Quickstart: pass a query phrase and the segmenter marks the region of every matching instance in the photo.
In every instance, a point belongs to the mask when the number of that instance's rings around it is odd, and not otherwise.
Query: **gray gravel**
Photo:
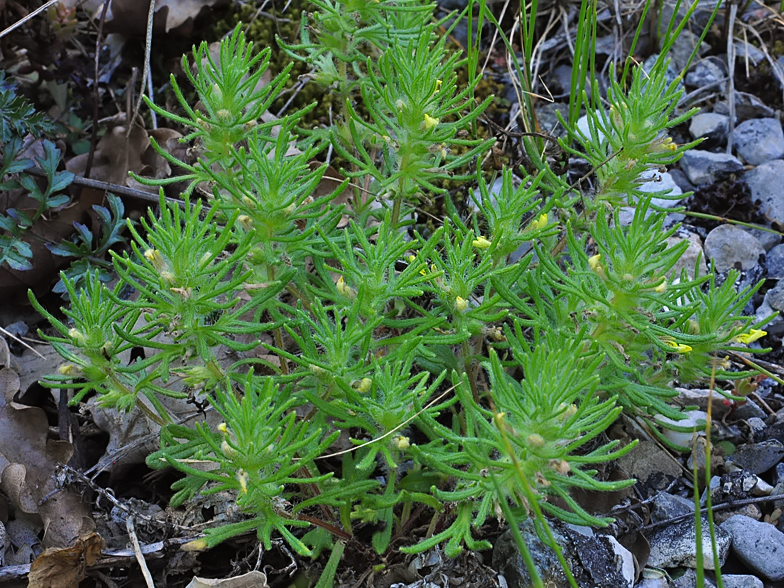
[[[747,163],[753,165],[759,165],[766,162],[784,157],[784,132],[778,119],[774,118],[759,118],[743,122],[735,128],[733,136],[733,145],[738,155]]]
[[[718,527],[732,537],[732,550],[746,565],[756,575],[771,581],[779,581],[784,579],[784,534],[772,525],[767,523],[757,521],[742,515],[735,515]]]

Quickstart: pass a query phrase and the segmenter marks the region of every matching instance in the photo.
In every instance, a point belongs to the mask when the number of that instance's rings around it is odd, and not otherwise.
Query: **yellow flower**
[[[221,422],[217,427],[217,428],[221,433],[225,435],[227,432],[227,426],[225,422]]]
[[[361,393],[366,393],[370,391],[372,386],[372,379],[368,378],[363,378],[359,383],[357,387],[357,391]]]
[[[592,255],[588,260],[589,267],[594,271],[598,271],[599,268],[601,268],[600,262],[601,258],[601,254]]]
[[[343,276],[340,276],[336,284],[336,288],[341,294],[352,300],[356,298],[357,292],[352,288],[345,283]]]
[[[665,344],[672,348],[674,353],[687,353],[692,351],[692,347],[688,345],[679,343],[675,341],[664,341]]]
[[[166,267],[166,263],[161,254],[157,249],[147,249],[144,253],[144,257],[153,265],[156,270],[161,271]]]
[[[661,283],[655,287],[654,286],[654,291],[658,293],[664,293],[666,290],[667,286],[667,282],[666,277]]]
[[[485,250],[491,246],[491,241],[480,235],[478,238],[472,241],[473,246],[479,249]]]
[[[248,474],[244,470],[240,469],[237,474],[238,480],[240,485],[240,489],[242,493],[247,494],[248,492],[247,486],[248,478]]]
[[[748,344],[761,338],[767,335],[767,332],[763,330],[751,329],[749,333],[740,334],[733,339],[741,343]]]
[[[542,229],[546,227],[548,223],[548,218],[547,214],[542,214],[533,221],[530,226],[531,230],[537,230]]]
[[[79,344],[83,345],[87,343],[87,338],[85,334],[74,328],[69,329],[69,336],[73,339]]]
[[[396,445],[399,450],[404,451],[410,447],[410,441],[408,437],[402,436],[398,436],[394,438],[394,440]]]
[[[455,310],[461,313],[465,312],[468,308],[468,301],[457,295],[455,302]]]
[[[440,119],[435,118],[426,113],[425,112],[423,122],[421,126],[425,131],[430,130],[436,126],[440,123]]]

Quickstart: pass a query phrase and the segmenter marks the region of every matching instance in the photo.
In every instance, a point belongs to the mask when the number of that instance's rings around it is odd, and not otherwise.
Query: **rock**
[[[667,55],[672,61],[673,67],[678,71],[682,71],[686,66],[694,49],[699,41],[699,36],[695,34],[686,28],[677,36],[671,49]],[[703,41],[700,45],[696,57],[699,58],[711,50],[710,45]]]
[[[757,521],[742,515],[735,515],[718,527],[732,537],[732,550],[746,565],[756,575],[775,582],[784,579],[784,534],[770,524]]]
[[[688,569],[680,576],[672,581],[675,588],[697,588],[697,578],[695,570],[691,569]],[[705,576],[704,581],[704,588],[716,588],[716,584],[709,578]]]
[[[667,581],[666,577],[660,576],[662,577],[648,578],[644,578],[639,582],[635,586],[635,588],[669,588],[670,586],[669,582]]]
[[[580,588],[632,588],[634,577],[634,557],[612,537],[604,535],[587,536],[555,521],[551,526],[554,538],[562,548],[564,557]],[[520,525],[520,530],[544,584],[548,588],[567,588],[569,584],[554,552],[539,539],[532,520],[528,519]],[[492,567],[503,574],[510,588],[526,588],[531,585],[530,576],[514,541],[511,531],[507,530],[497,539],[492,558]]]
[[[691,118],[689,131],[694,139],[704,138],[708,142],[714,145],[722,145],[726,144],[729,122],[729,116],[713,113],[700,113]]]
[[[765,60],[765,54],[759,49],[753,45],[747,42],[735,42],[736,64],[737,68],[739,60],[742,63],[748,60],[750,64],[756,67],[760,63]]]
[[[782,238],[780,234],[757,228],[744,228],[747,232],[759,240],[766,252],[767,252],[782,242]]]
[[[671,494],[667,492],[662,492],[654,499],[651,514],[651,522],[656,523],[664,521],[684,515],[694,514],[694,503],[690,500],[683,497]]]
[[[680,276],[683,269],[685,269],[689,279],[694,279],[695,266],[699,258],[699,264],[697,267],[698,278],[708,274],[708,270],[700,236],[695,233],[682,231],[672,236],[667,239],[668,246],[671,247],[684,240],[688,240],[689,244],[687,248],[679,259],[675,264],[669,274],[672,279]]]
[[[769,220],[768,227],[772,221],[784,224],[784,200],[781,193],[781,187],[784,183],[784,161],[776,159],[762,164],[745,174],[744,178],[751,191],[752,201],[760,200],[760,210]]]
[[[744,403],[737,407],[733,414],[734,418],[745,420],[755,417],[759,419],[764,419],[767,415],[764,410],[753,401],[747,398]]]
[[[772,468],[779,463],[784,455],[784,446],[780,441],[774,440],[762,441],[764,442],[742,445],[737,447],[735,451],[728,459],[744,469],[755,474],[761,474]],[[784,558],[784,551],[781,556]]]
[[[695,521],[690,519],[655,531],[647,537],[650,544],[650,555],[647,563],[648,567],[669,568],[681,566],[694,568],[696,564],[696,536]],[[716,528],[715,535],[721,566],[726,559],[730,547],[731,537],[729,533]],[[702,542],[705,552],[709,552],[711,543],[707,517],[702,518]],[[704,561],[705,569],[714,569],[713,557],[706,557]]]
[[[684,81],[686,86],[693,88],[702,88],[706,86],[717,85],[723,82],[727,75],[727,66],[716,59],[709,58],[696,63],[687,74]]]
[[[736,575],[728,574],[726,575],[722,574],[722,580],[724,588],[765,588],[762,580],[752,575]]]
[[[676,184],[680,187],[683,192],[690,192],[695,191],[696,187],[689,181],[685,173],[679,168],[672,167],[668,172],[671,176]]]
[[[765,324],[764,328],[769,335],[781,335],[784,331],[784,318],[779,314]],[[766,319],[778,311],[770,306],[768,299],[767,292],[763,302],[756,310],[755,316],[758,322]],[[778,282],[782,285],[784,290],[784,281]],[[770,438],[771,433],[769,430],[768,437]]]
[[[734,156],[722,153],[717,153],[696,149],[692,149],[684,153],[680,161],[680,166],[692,184],[697,185],[711,184],[732,174],[740,172],[745,169],[742,163]]]
[[[760,256],[764,253],[764,249],[757,239],[739,227],[727,224],[719,226],[711,231],[706,238],[704,248],[707,257],[713,260],[717,271],[726,271],[736,267],[736,264],[740,264],[740,269],[749,270],[758,265]]]
[[[566,130],[559,120],[556,113],[560,112],[564,120],[568,121],[568,104],[553,102],[554,103],[545,102],[539,103],[535,106],[538,122],[542,131],[554,137],[559,138],[565,137],[567,134]]]
[[[670,483],[681,475],[681,469],[679,465],[668,453],[652,442],[643,440],[628,453],[618,459],[618,464],[624,474],[629,477],[637,480],[637,487],[641,495],[646,498],[655,495],[660,491],[665,489]]]
[[[758,417],[751,417],[746,419],[750,430],[750,436],[752,441],[758,441],[764,439],[764,437],[767,427],[766,423],[762,419]]]
[[[775,469],[776,477],[776,484],[784,484],[784,463],[778,463]]]
[[[784,279],[784,244],[781,244],[774,247],[767,252],[766,257],[765,266],[767,270],[767,279]]]
[[[745,121],[736,127],[733,134],[733,145],[738,155],[747,163],[753,165],[759,165],[768,161],[784,157],[784,132],[778,118],[759,118]]]
[[[735,108],[736,122],[740,123],[746,120],[757,118],[770,118],[775,116],[775,111],[754,95],[743,92],[735,91]],[[729,106],[724,102],[717,102],[714,106],[714,113],[729,115]]]

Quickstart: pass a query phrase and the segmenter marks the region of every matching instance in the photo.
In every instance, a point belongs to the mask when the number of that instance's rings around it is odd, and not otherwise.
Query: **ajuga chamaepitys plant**
[[[598,480],[597,466],[630,451],[603,435],[623,411],[632,418],[683,417],[669,402],[674,384],[710,378],[714,358],[742,346],[757,325],[741,311],[755,288],[736,291],[734,273],[720,286],[713,278],[671,274],[685,247],[667,242],[674,232],[640,186],[645,176],[676,160],[691,145],[675,146],[665,131],[689,116],[671,117],[680,90],[665,80],[666,57],[645,75],[633,67],[630,84],[613,79],[607,111],[589,110],[589,135],[572,126],[562,146],[595,166],[595,190],[582,193],[538,158],[539,173],[514,183],[512,168],[501,171],[501,192],[493,193],[479,163],[493,142],[471,135],[488,101],[478,104],[473,95],[478,76],[461,89],[456,71],[467,63],[448,48],[431,23],[432,6],[415,2],[318,2],[300,43],[284,49],[311,64],[316,81],[339,88],[343,111],[330,129],[299,129],[302,111],[262,123],[260,117],[282,92],[286,70],[258,91],[270,49],[257,52],[238,28],[222,42],[217,63],[202,44],[183,65],[204,109],[195,110],[172,80],[185,116],[151,105],[161,115],[188,128],[199,159],[191,165],[168,158],[184,172],[179,177],[151,183],[190,182],[180,205],[164,202],[132,231],[131,250],[112,257],[121,282],[112,290],[93,277],[78,292],[67,274],[63,279],[73,301],[62,323],[34,302],[61,334],[51,339],[67,363],[46,384],[77,389],[76,402],[92,391],[103,404],[127,410],[135,406],[162,424],[171,420],[159,398],[199,391],[224,420],[217,428],[167,424],[149,466],[180,469],[175,505],[202,493],[232,491],[248,520],[210,530],[190,547],[206,547],[253,529],[267,547],[275,533],[306,556],[328,536],[345,541],[363,522],[375,525],[371,544],[379,554],[395,546],[414,553],[445,542],[448,555],[489,546],[474,533],[490,517],[554,516],[576,524],[607,524],[573,500],[571,489],[614,490],[633,483]],[[326,164],[316,163],[325,150],[340,156],[346,180],[333,191],[323,189]],[[436,196],[446,201],[436,224],[417,223],[418,205]],[[442,187],[446,180],[477,183],[468,208]],[[145,358],[128,364],[118,358],[130,345],[151,350]],[[410,540],[410,529],[430,517],[429,533]],[[216,352],[223,347],[248,355],[226,360]],[[720,369],[716,377],[735,378],[742,374]],[[635,207],[624,218],[621,206]]]

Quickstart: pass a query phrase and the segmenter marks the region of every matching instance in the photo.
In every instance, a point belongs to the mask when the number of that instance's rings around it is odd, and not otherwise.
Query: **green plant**
[[[91,229],[81,223],[74,221],[75,234],[71,240],[66,239],[59,243],[47,241],[34,229],[69,203],[70,197],[64,193],[75,177],[70,171],[58,171],[62,156],[51,139],[57,127],[23,97],[16,94],[16,84],[6,79],[5,72],[0,72],[0,192],[12,197],[21,192],[32,205],[26,208],[10,207],[0,213],[0,266],[5,264],[13,270],[26,271],[34,267],[32,242],[42,242],[53,255],[77,258],[65,272],[73,279],[76,289],[84,287],[86,274],[96,268],[104,282],[110,279],[111,264],[103,259],[111,246],[125,241],[121,234],[126,225],[123,204],[114,194],[107,197],[109,208],[93,205],[103,237],[95,243]],[[60,279],[53,289],[67,300],[68,295],[64,282]],[[41,155],[30,159],[30,154],[35,152],[33,137],[44,137],[40,142]]]
[[[673,379],[683,383],[709,378],[715,356],[740,347],[756,324],[741,311],[755,288],[736,293],[734,273],[719,287],[713,277],[669,276],[685,245],[668,246],[663,215],[639,189],[642,174],[677,160],[684,150],[664,137],[679,91],[664,81],[665,59],[645,78],[634,68],[631,86],[612,85],[610,114],[590,113],[591,136],[569,131],[582,148],[563,142],[597,167],[597,192],[579,196],[539,158],[542,170],[515,187],[511,170],[503,171],[501,196],[492,195],[479,171],[472,215],[433,183],[460,167],[477,165],[490,143],[466,138],[485,105],[472,100],[472,85],[460,90],[453,72],[458,61],[434,35],[430,7],[411,4],[401,14],[416,24],[405,37],[380,24],[385,6],[319,3],[323,46],[308,45],[314,67],[324,68],[323,57],[351,64],[356,75],[345,95],[345,126],[311,134],[296,128],[301,112],[261,125],[255,119],[281,93],[286,73],[256,93],[268,54],[247,44],[239,28],[222,42],[219,65],[209,60],[205,44],[194,51],[193,83],[207,114],[192,109],[174,86],[188,117],[156,112],[194,130],[190,136],[203,150],[196,164],[177,162],[190,184],[181,206],[161,201],[160,212],[133,228],[131,251],[112,256],[121,283],[112,292],[92,273],[78,295],[69,276],[62,279],[73,300],[66,325],[33,302],[61,334],[50,340],[68,362],[46,384],[77,389],[75,403],[92,391],[104,405],[140,409],[160,423],[171,422],[160,398],[198,390],[225,419],[217,429],[168,425],[162,431],[161,449],[147,459],[151,468],[174,467],[186,476],[175,484],[175,505],[203,492],[232,491],[249,519],[209,530],[192,548],[205,548],[252,529],[267,547],[275,530],[301,555],[314,555],[327,544],[326,531],[343,540],[354,534],[357,522],[377,524],[371,543],[384,554],[425,512],[432,516],[429,535],[402,550],[416,553],[445,541],[448,555],[489,546],[473,533],[490,516],[543,518],[543,512],[573,523],[606,525],[571,498],[571,489],[614,490],[632,483],[600,480],[595,467],[630,450],[602,437],[623,410],[632,418],[683,417],[670,403]],[[331,194],[319,191],[326,165],[309,165],[328,144],[348,162],[345,174],[363,185],[344,182]],[[349,32],[341,28],[350,8],[369,22],[374,46],[385,46],[384,55],[341,44]],[[421,197],[444,197],[446,218],[434,229],[410,220]],[[218,359],[221,346],[240,352],[263,347],[268,352],[229,362]],[[126,365],[118,355],[132,345],[151,349],[146,358]],[[343,432],[353,447],[337,452],[329,446]],[[621,222],[620,205],[636,205],[631,223]],[[354,190],[349,204],[333,203],[344,189]],[[131,286],[139,296],[121,299],[118,288]],[[745,377],[747,372],[719,371],[721,379]],[[193,203],[196,192],[206,195],[206,205]],[[320,529],[303,535],[297,528],[311,525]],[[512,263],[512,254],[523,247],[528,252]],[[451,155],[451,146],[465,147],[464,155]]]

